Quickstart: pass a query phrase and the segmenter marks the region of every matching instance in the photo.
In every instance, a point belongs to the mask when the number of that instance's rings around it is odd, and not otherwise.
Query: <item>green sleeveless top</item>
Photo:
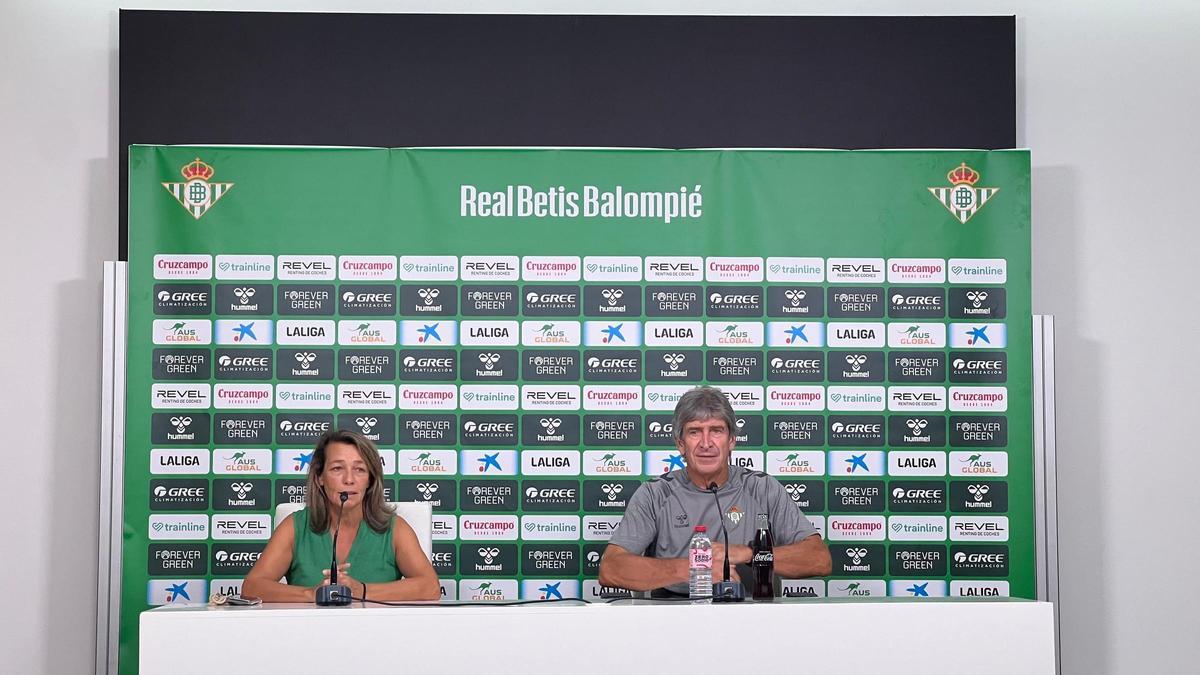
[[[364,519],[361,523],[350,551],[348,560],[339,560],[339,564],[345,562],[351,563],[348,574],[362,583],[379,583],[395,581],[400,578],[393,545],[393,530],[390,526],[384,534],[372,529]],[[324,578],[322,571],[329,568],[332,555],[332,530],[319,534],[315,533],[309,528],[307,508],[293,513],[294,541],[291,564],[285,576],[288,584],[310,587],[320,584]]]

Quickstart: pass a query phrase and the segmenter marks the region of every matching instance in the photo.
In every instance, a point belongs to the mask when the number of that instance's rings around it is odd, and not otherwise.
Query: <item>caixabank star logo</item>
[[[211,207],[233,187],[234,183],[209,182],[215,172],[214,168],[197,158],[181,167],[181,173],[185,182],[162,182],[163,187],[198,221]]]
[[[947,178],[952,185],[926,188],[964,225],[998,192],[1000,188],[984,187],[975,187],[981,176],[978,172],[967,166],[964,162],[947,173]]]

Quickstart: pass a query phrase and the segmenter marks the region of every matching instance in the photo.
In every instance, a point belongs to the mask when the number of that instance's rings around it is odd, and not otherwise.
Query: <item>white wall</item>
[[[1034,150],[1034,309],[1058,317],[1058,416],[1064,672],[1072,673],[1193,672],[1200,657],[1193,612],[1200,600],[1193,574],[1198,558],[1194,476],[1197,363],[1195,344],[1200,334],[1194,275],[1200,242],[1193,220],[1200,145],[1192,123],[1200,106],[1200,8],[1182,0],[1142,3],[1089,0],[985,2],[685,2],[407,2],[235,0],[208,4],[211,9],[423,11],[603,13],[912,14],[969,13],[1016,14],[1019,18],[1020,142]],[[0,534],[0,572],[11,594],[0,620],[0,654],[7,672],[56,674],[88,672],[93,666],[95,516],[99,390],[100,262],[116,257],[117,2],[101,0],[0,0],[0,230],[4,233],[0,316],[9,317],[0,352],[6,384],[0,396],[0,420],[11,435]],[[959,108],[937,114],[972,114],[969,85]],[[178,4],[159,0],[139,6],[169,8]]]

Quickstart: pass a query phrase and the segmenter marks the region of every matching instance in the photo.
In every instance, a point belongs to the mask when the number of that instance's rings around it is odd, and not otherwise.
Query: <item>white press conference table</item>
[[[1055,674],[1053,608],[1050,603],[1010,599],[787,599],[768,604],[697,605],[649,600],[624,600],[609,604],[560,603],[503,607],[474,605],[407,607],[361,606],[320,608],[310,605],[279,604],[250,607],[165,606],[140,615],[140,675],[209,675],[228,672],[330,675],[348,673],[484,673],[488,675],[546,673],[614,674],[704,672],[769,672],[904,673],[964,672],[973,674]]]

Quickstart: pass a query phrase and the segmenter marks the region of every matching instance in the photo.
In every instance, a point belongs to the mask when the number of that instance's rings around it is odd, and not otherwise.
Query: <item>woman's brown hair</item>
[[[357,432],[346,430],[330,430],[321,435],[315,446],[307,477],[306,502],[309,527],[314,533],[322,533],[329,529],[332,519],[329,506],[330,497],[326,495],[317,481],[325,469],[327,449],[331,443],[341,443],[353,446],[366,465],[368,472],[368,485],[362,500],[363,516],[368,525],[377,532],[384,533],[392,524],[394,512],[384,501],[382,478],[383,473],[382,460],[374,443]]]

